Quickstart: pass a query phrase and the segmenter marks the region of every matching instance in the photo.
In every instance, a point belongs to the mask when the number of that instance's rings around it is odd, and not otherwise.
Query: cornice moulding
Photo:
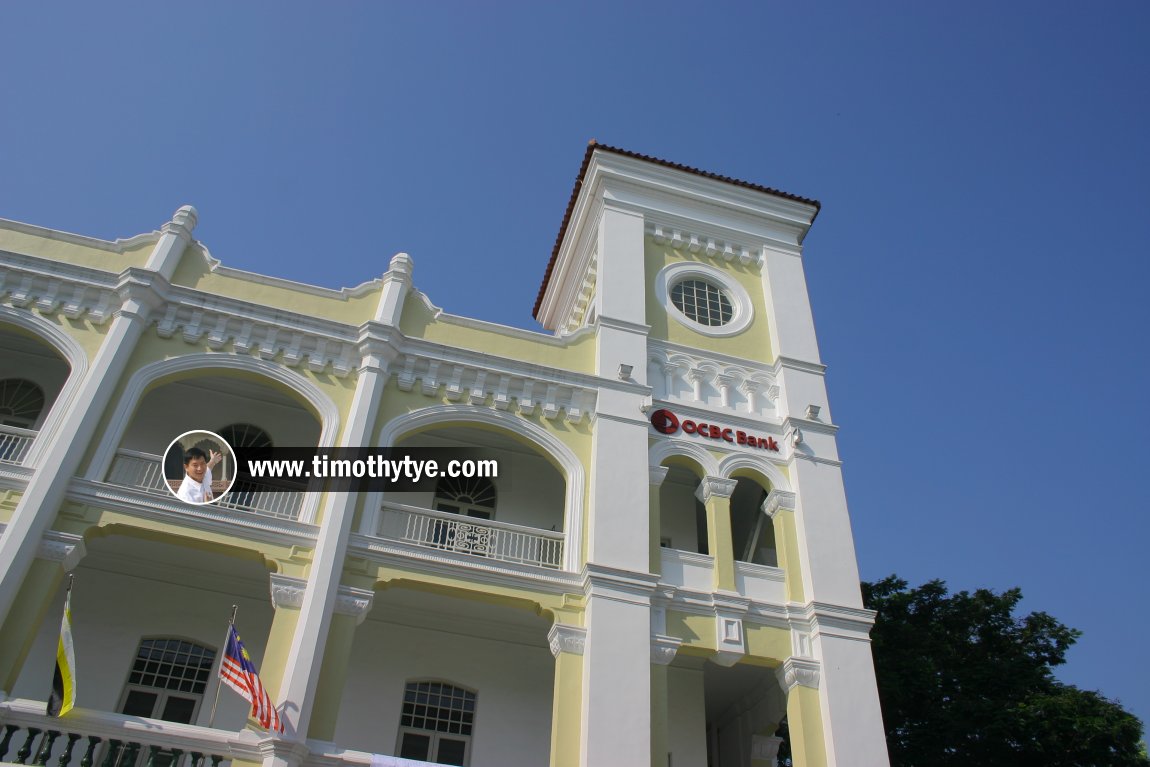
[[[799,428],[805,431],[822,434],[834,437],[841,428],[837,425],[823,421],[818,421],[796,416],[788,416],[783,419],[782,426],[784,432],[794,428]]]
[[[767,374],[774,378],[778,371],[778,366],[749,359],[683,345],[659,339],[649,339],[648,344],[649,355],[660,354],[664,357],[669,358],[676,355],[687,357],[697,357],[702,361],[712,362],[718,366],[739,367],[759,373]]]
[[[35,467],[15,464],[0,463],[0,489],[16,490],[23,491],[28,483],[34,475],[36,470]]]
[[[620,569],[587,562],[582,573],[582,591],[587,596],[596,596],[636,604],[649,605],[659,581],[659,576],[648,573]]]
[[[645,235],[658,245],[668,246],[677,251],[684,250],[689,254],[700,259],[709,259],[719,264],[729,264],[734,262],[760,270],[764,263],[762,245],[746,244],[746,240],[716,227],[708,226],[701,223],[682,228],[674,223],[664,223],[655,221],[660,215],[645,216]]]
[[[825,377],[827,366],[821,363],[801,360],[794,358],[780,356],[776,359],[775,366],[776,372],[784,369],[788,369],[805,372]]]
[[[831,459],[796,451],[791,454],[791,458],[805,460],[815,463],[836,467],[842,467],[843,463],[842,459]]]
[[[687,222],[704,222],[763,240],[797,246],[818,212],[813,205],[788,199],[763,191],[742,188],[727,182],[653,164],[647,161],[602,151],[593,156],[583,180],[583,187],[593,197],[606,196],[616,205],[625,205],[645,213],[659,214]]]

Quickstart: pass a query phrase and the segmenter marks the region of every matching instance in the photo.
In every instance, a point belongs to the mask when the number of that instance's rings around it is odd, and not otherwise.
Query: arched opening
[[[74,571],[71,614],[78,677],[76,705],[81,709],[204,726],[209,724],[218,681],[213,664],[223,649],[233,604],[237,606],[236,626],[259,669],[275,611],[269,600],[269,562],[256,550],[118,525],[93,532],[85,541],[86,553]],[[36,700],[44,698],[45,670],[50,678],[56,653],[64,595],[63,588],[47,611],[11,694]],[[251,704],[227,690],[221,692],[213,726],[237,732],[245,725]],[[120,766],[135,764],[127,753]]]
[[[391,581],[377,588],[371,610],[356,631],[350,650],[350,667],[354,669],[343,688],[334,738],[343,748],[447,764],[466,764],[469,753],[482,754],[485,765],[548,764],[554,694],[555,662],[547,641],[552,621],[527,599],[495,599],[479,590],[442,588],[406,581]]]
[[[660,516],[660,548],[709,555],[706,512],[705,507],[695,494],[704,473],[703,469],[694,462],[684,457],[672,457],[665,461],[668,471],[658,489]]]
[[[401,437],[395,446],[396,455],[411,454],[435,460],[442,469],[452,461],[471,462],[476,472],[470,476],[442,477],[418,491],[385,493],[377,526],[371,533],[420,548],[431,548],[456,554],[556,569],[565,567],[566,521],[569,501],[568,481],[554,458],[523,436],[484,424],[456,423],[435,425]]]
[[[183,477],[182,459],[177,448],[164,454],[172,440],[186,432],[205,431],[220,435],[235,452],[235,460],[242,460],[243,450],[278,445],[307,447],[319,445],[323,423],[303,397],[279,382],[241,371],[221,371],[208,369],[168,377],[150,386],[136,404],[113,454],[106,476],[108,482],[137,489],[150,494],[167,495],[170,477]],[[299,482],[268,479],[255,482],[237,481],[230,492],[217,502],[221,507],[287,519],[300,519],[304,496]],[[229,480],[235,477],[235,467],[221,466],[222,474]],[[216,449],[216,445],[205,442],[202,449]]]
[[[0,462],[21,464],[28,458],[33,441],[44,426],[71,373],[71,366],[52,345],[30,332],[16,326],[4,323],[0,325],[0,358],[5,362],[0,374]]]
[[[773,524],[764,512],[762,508],[769,492],[769,487],[765,487],[753,478],[747,477],[739,477],[731,499],[731,523],[733,554],[737,561],[776,567],[778,562]]]

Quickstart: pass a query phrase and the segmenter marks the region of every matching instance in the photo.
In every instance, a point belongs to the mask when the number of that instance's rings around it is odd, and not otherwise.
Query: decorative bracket
[[[549,646],[553,655],[558,659],[559,653],[565,653],[583,656],[586,642],[586,629],[571,625],[555,623],[548,633]]]
[[[761,508],[764,513],[773,520],[780,510],[796,511],[796,495],[792,492],[773,489],[768,495]]]
[[[703,478],[696,491],[695,496],[704,504],[713,496],[717,497],[728,498],[733,494],[738,481],[734,479],[709,476]]]
[[[789,693],[795,686],[802,686],[814,689],[819,689],[821,673],[821,664],[814,659],[793,657],[786,660],[776,671],[776,675],[781,685]]]
[[[78,565],[80,560],[86,555],[86,549],[83,538],[77,535],[73,535],[51,531],[44,536],[37,551],[37,558],[59,562],[65,571],[71,571]]]
[[[298,609],[302,607],[308,583],[304,579],[273,573],[270,576],[270,588],[272,604],[276,609],[285,608]],[[338,590],[334,609],[334,613],[355,616],[357,625],[361,624],[373,605],[374,591],[341,585]]]
[[[651,660],[653,664],[666,666],[671,663],[682,643],[681,638],[658,634],[651,637]]]

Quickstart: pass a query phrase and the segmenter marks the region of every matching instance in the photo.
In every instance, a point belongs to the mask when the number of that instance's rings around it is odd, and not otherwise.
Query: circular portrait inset
[[[198,505],[217,502],[229,491],[235,479],[236,456],[230,445],[218,434],[203,429],[183,433],[171,442],[165,453],[163,464],[165,483],[172,494],[181,501]]]

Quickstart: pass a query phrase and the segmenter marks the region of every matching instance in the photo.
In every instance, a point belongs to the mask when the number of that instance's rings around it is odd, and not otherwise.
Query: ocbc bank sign
[[[750,434],[740,430],[688,419],[681,419],[668,409],[658,409],[651,414],[650,421],[655,430],[666,435],[672,435],[681,429],[685,433],[713,440],[720,440],[739,445],[777,452],[781,451],[777,442],[773,437],[763,437]]]

